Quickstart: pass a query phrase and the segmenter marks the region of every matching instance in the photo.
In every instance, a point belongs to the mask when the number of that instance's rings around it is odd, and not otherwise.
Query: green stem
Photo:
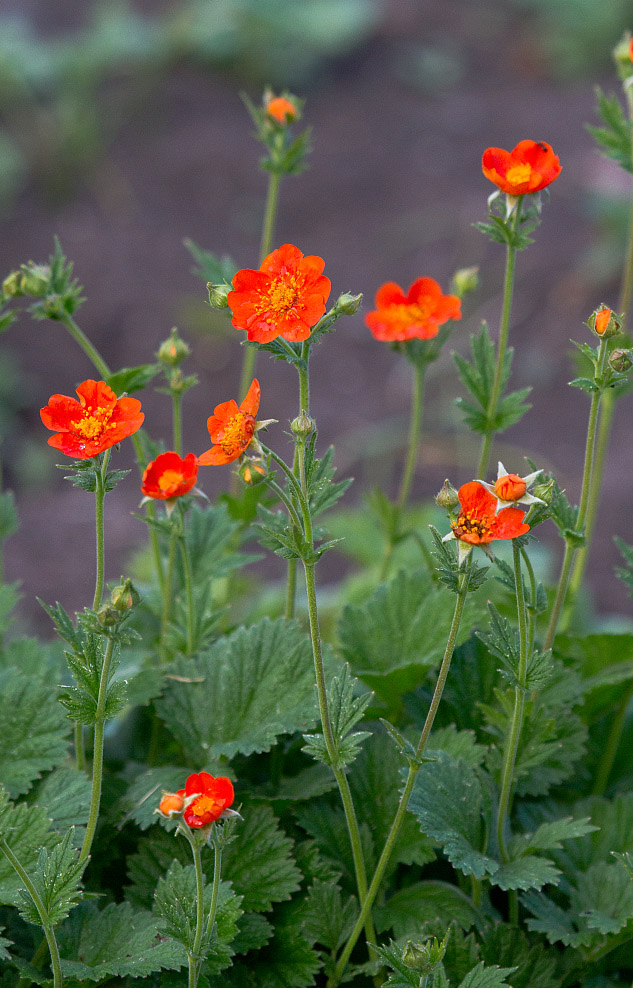
[[[484,480],[488,468],[492,444],[495,433],[493,424],[498,408],[508,341],[514,282],[516,254],[516,247],[508,244],[506,248],[506,260],[503,293],[503,298],[496,366],[487,412],[488,430],[483,440],[477,476]],[[520,221],[520,215],[522,207],[522,197],[520,197],[515,208],[513,224],[513,234],[517,231]]]
[[[80,862],[89,856],[97,824],[99,812],[102,785],[104,729],[107,692],[111,662],[114,649],[114,640],[111,636],[108,641],[101,671],[94,728],[94,736],[91,801],[88,821],[80,855]]]
[[[172,406],[173,428],[173,435],[174,451],[180,456],[182,456],[182,397],[181,393],[174,393],[172,390]]]
[[[63,981],[59,951],[53,928],[48,919],[48,914],[45,906],[38,892],[29,876],[9,846],[4,838],[0,838],[0,847],[26,887],[32,899],[38,914],[50,953],[54,988],[62,988]]]
[[[308,371],[309,353],[309,341],[304,341],[301,352],[305,367],[298,367],[299,381],[299,411],[309,415],[309,375]],[[296,598],[297,570],[297,558],[288,559],[287,572],[285,616],[288,620],[294,618]],[[295,441],[295,448],[292,471],[273,453],[274,460],[282,465],[289,478],[295,478],[295,484],[299,471],[299,444]]]
[[[96,611],[101,602],[104,583],[104,511],[105,483],[111,450],[105,450],[99,471],[95,467],[96,489],[96,580],[92,609]]]
[[[504,757],[501,788],[497,819],[497,840],[502,860],[507,863],[509,859],[505,835],[507,819],[511,808],[511,798],[518,747],[523,723],[528,656],[527,649],[528,638],[526,612],[521,565],[521,551],[513,540],[513,555],[520,647],[517,679],[518,683],[515,687],[514,709]]]
[[[160,643],[161,661],[165,663],[168,652],[167,647],[167,639],[171,615],[172,593],[176,548],[178,540],[178,534],[174,525],[170,534],[169,541],[167,570],[164,582],[164,587],[162,597],[161,629],[160,638]]]
[[[204,905],[204,882],[201,859],[201,848],[190,838],[190,843],[192,851],[196,878],[196,930],[192,952],[188,953],[188,988],[196,988],[201,962],[200,953],[203,931]]]
[[[187,646],[186,655],[189,656],[193,654],[195,637],[195,613],[193,587],[193,578],[190,558],[186,542],[185,531],[185,518],[184,511],[179,501],[178,508],[180,513],[181,523],[181,530],[178,538],[180,549],[183,568],[183,574],[187,605],[186,606],[186,624]]]
[[[627,249],[624,264],[618,305],[620,313],[624,313],[625,320],[630,310],[633,293],[633,196],[632,194],[630,205]],[[631,135],[631,153],[633,161],[633,90],[627,85],[626,94]],[[622,329],[626,329],[626,322]]]
[[[603,796],[607,788],[610,776],[621,739],[630,700],[633,695],[633,682],[626,689],[621,699],[610,729],[607,741],[605,745],[591,795]]]
[[[534,570],[525,548],[521,548],[521,555],[523,562],[527,570],[530,583],[530,619],[527,649],[527,654],[531,655],[533,651],[536,622],[536,582]]]
[[[76,768],[81,771],[85,771],[86,765],[83,725],[75,722],[74,729],[74,742],[75,750]]]
[[[404,472],[403,472],[397,504],[400,511],[404,511],[410,494],[416,466],[422,425],[424,378],[426,364],[416,364],[414,370],[414,383],[408,439],[408,449]]]
[[[416,750],[416,760],[410,762],[408,775],[394,819],[366,896],[355,925],[349,937],[338,961],[334,972],[327,983],[327,988],[335,988],[339,983],[353,949],[373,905],[405,817],[409,800],[420,766],[419,762],[430,734],[449,671],[468,589],[471,562],[469,558],[464,570],[460,575],[460,584],[453,617],[445,651],[431,703]]]
[[[212,899],[206,929],[207,937],[211,937],[215,922],[220,885],[222,854],[222,845],[216,842],[214,845],[214,868],[212,894]]]
[[[606,362],[608,354],[607,340],[602,338],[600,343],[596,379],[599,389],[592,394],[587,434],[580,502],[577,515],[576,529],[581,532],[584,528],[592,483],[597,421],[600,403],[603,391]],[[568,539],[566,544],[560,578],[544,645],[544,650],[552,647],[556,633],[560,616],[566,597],[573,560],[576,549]],[[570,611],[574,601],[569,601]]]
[[[73,338],[78,344],[95,367],[104,380],[111,375],[111,371],[105,361],[96,349],[88,339],[69,313],[65,313],[60,317],[60,321],[65,325]]]

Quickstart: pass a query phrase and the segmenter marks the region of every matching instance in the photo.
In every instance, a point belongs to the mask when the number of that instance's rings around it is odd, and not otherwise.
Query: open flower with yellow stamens
[[[198,465],[224,465],[238,459],[249,447],[254,440],[254,434],[258,429],[263,428],[275,420],[267,420],[263,422],[256,422],[256,415],[260,404],[261,391],[258,379],[253,379],[245,398],[239,407],[233,399],[218,405],[214,410],[214,414],[208,418],[207,425],[211,439],[214,444],[211,448],[198,457]]]
[[[529,532],[529,526],[523,522],[523,511],[515,507],[505,507],[498,511],[497,499],[480,481],[472,481],[462,486],[458,492],[460,509],[456,519],[451,522],[451,532],[446,535],[442,541],[457,540],[459,565],[461,565],[474,546],[479,545],[484,547],[493,541],[513,539]]]
[[[541,474],[543,470],[538,470],[523,477],[512,473],[508,473],[502,462],[499,460],[497,480],[493,485],[480,480],[480,484],[493,494],[497,502],[497,511],[507,506],[523,504],[529,507],[533,504],[546,504],[542,499],[529,493],[528,488]]]
[[[139,400],[127,397],[118,397],[104,381],[85,380],[76,390],[80,400],[68,396],[57,394],[50,397],[48,405],[40,410],[43,424],[56,433],[48,439],[48,444],[74,459],[89,459],[110,448],[137,431],[142,425],[144,418]]]
[[[550,145],[542,141],[523,140],[510,152],[500,148],[490,147],[484,151],[482,159],[482,169],[485,176],[503,192],[514,197],[538,192],[550,185],[558,176],[562,169],[559,159]]]
[[[228,809],[234,801],[234,790],[231,780],[226,777],[214,777],[207,772],[203,771],[188,776],[184,789],[177,790],[176,796],[183,798],[184,806],[184,819],[189,828],[196,829],[206,826],[224,815],[235,815]]]
[[[324,314],[331,287],[330,280],[323,275],[324,260],[317,256],[304,256],[297,247],[286,243],[265,258],[259,270],[243,269],[236,273],[233,279],[233,291],[228,293],[227,302],[233,313],[232,323],[237,330],[246,330],[249,340],[265,344],[280,336],[291,342],[303,341],[309,337],[312,328]]]

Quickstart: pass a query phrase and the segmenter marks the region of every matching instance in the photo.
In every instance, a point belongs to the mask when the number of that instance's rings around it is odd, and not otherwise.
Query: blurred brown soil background
[[[510,148],[523,138],[548,141],[564,164],[532,246],[519,256],[511,338],[516,351],[512,385],[533,387],[531,412],[500,439],[495,451],[509,470],[525,472],[523,455],[554,471],[572,499],[578,500],[589,402],[585,394],[566,385],[574,375],[570,337],[591,342],[583,322],[599,302],[616,307],[630,178],[598,154],[584,123],[597,123],[593,83],[618,90],[608,55],[622,30],[620,4],[598,5],[613,16],[595,59],[580,72],[556,63],[556,25],[543,25],[539,4],[483,0],[384,0],[370,5],[363,31],[342,50],[318,57],[301,79],[300,54],[288,70],[288,85],[306,100],[304,122],[314,129],[309,171],[283,181],[275,244],[290,242],[325,259],[335,298],[341,291],[364,292],[366,312],[380,283],[392,279],[405,286],[423,274],[438,279],[446,291],[455,268],[477,264],[481,269],[481,288],[467,299],[447,352],[431,372],[425,403],[424,442],[413,497],[430,498],[448,475],[457,486],[473,478],[479,446],[466,432],[453,399],[462,392],[448,351],[467,352],[469,338],[486,318],[497,336],[504,253],[471,226],[484,217],[492,186],[481,176],[481,151],[490,144]],[[184,451],[208,449],[206,419],[216,404],[236,395],[243,353],[228,320],[208,309],[204,284],[195,278],[183,238],[256,268],[267,176],[257,169],[260,152],[238,91],[260,100],[264,73],[227,60],[222,65],[179,59],[136,80],[132,67],[99,84],[97,118],[106,126],[122,90],[125,108],[94,161],[51,182],[46,166],[46,143],[39,143],[1,218],[0,267],[3,276],[22,262],[47,260],[57,233],[88,299],[76,319],[110,365],[116,369],[149,361],[174,324],[193,347],[186,369],[201,381],[184,399]],[[5,578],[22,581],[22,614],[45,630],[33,596],[80,609],[90,600],[94,577],[94,498],[64,482],[38,411],[55,392],[69,394],[95,371],[60,325],[34,322],[25,314],[2,339],[3,482],[16,491],[22,529],[5,544]],[[343,320],[312,356],[312,406],[322,448],[333,441],[340,474],[357,478],[346,499],[363,510],[362,494],[377,482],[394,494],[404,451],[411,371],[400,357],[371,337],[360,315]],[[631,395],[619,404],[588,578],[598,612],[630,615],[630,600],[612,573],[618,558],[612,535],[633,542]],[[106,578],[118,579],[133,548],[145,539],[145,527],[131,515],[141,498],[135,473],[106,499]],[[85,30],[91,5],[75,0],[3,0],[1,14],[28,18],[36,36],[50,41]],[[281,453],[289,451],[285,422],[297,412],[296,376],[288,366],[260,357],[261,416],[279,419],[268,439]],[[153,437],[170,436],[170,399],[150,389],[143,398],[147,426]],[[229,470],[205,468],[200,483],[212,498],[229,484]],[[159,18],[172,5],[146,2],[131,8],[138,17]],[[30,139],[4,106],[3,113],[23,150]],[[555,577],[561,547],[551,531],[547,535]],[[132,448],[122,448],[113,465],[130,464]],[[284,64],[272,82],[282,89]],[[337,565],[332,557],[325,574],[332,579]]]

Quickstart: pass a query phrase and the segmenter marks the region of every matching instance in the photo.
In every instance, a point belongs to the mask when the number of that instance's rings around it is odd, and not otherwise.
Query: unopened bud
[[[518,501],[526,494],[527,486],[525,480],[516,474],[507,474],[498,478],[494,486],[494,492],[502,501]]]
[[[434,937],[422,942],[414,943],[408,941],[403,951],[402,958],[405,965],[413,970],[419,971],[422,978],[430,975],[441,962],[445,955],[449,934],[448,932],[441,941]]]
[[[99,609],[96,614],[99,624],[105,628],[113,627],[119,623],[121,619],[121,614],[117,608],[110,602],[105,602]]]
[[[46,296],[42,304],[43,310],[46,316],[52,319],[59,319],[60,315],[63,311],[63,298],[58,294],[51,294]]]
[[[291,423],[291,431],[298,437],[305,440],[314,431],[315,425],[314,421],[310,418],[304,410],[302,410],[299,416],[294,419]]]
[[[337,300],[334,307],[336,313],[351,316],[358,312],[362,302],[362,293],[355,295],[348,293],[342,293]]]
[[[184,801],[183,797],[175,793],[164,793],[158,808],[158,812],[164,817],[171,818],[175,815],[179,815],[184,810]]]
[[[170,333],[170,337],[161,344],[157,353],[158,359],[163,363],[169,366],[176,367],[185,359],[190,355],[190,349],[186,342],[179,337],[177,328],[173,327]]]
[[[406,966],[413,970],[417,970],[426,964],[427,960],[426,952],[424,944],[415,944],[410,941],[408,941],[403,951],[402,960]]]
[[[111,603],[120,615],[125,613],[137,606],[140,601],[140,595],[129,578],[124,580],[122,576],[121,583],[112,590],[111,597]]]
[[[209,303],[212,308],[219,309],[228,308],[227,295],[233,290],[231,285],[226,283],[218,284],[214,284],[208,281],[207,286],[209,299]]]
[[[625,81],[633,76],[633,41],[630,31],[626,31],[624,35],[613,50],[613,56],[619,77],[621,80]]]
[[[460,269],[455,272],[452,279],[451,287],[453,292],[461,298],[469,292],[475,291],[479,285],[479,266],[473,266],[466,268]]]
[[[606,306],[602,305],[594,311],[587,322],[587,326],[600,338],[609,338],[614,336],[620,331],[621,325],[620,319],[611,309]]]
[[[439,507],[443,508],[450,512],[458,506],[459,502],[458,493],[448,479],[446,479],[441,489],[436,496],[435,500]]]
[[[30,262],[22,267],[22,282],[21,287],[25,295],[36,297],[43,297],[47,294],[50,284],[51,270],[49,265],[41,264],[35,264]]]
[[[6,297],[21,297],[24,293],[22,287],[22,271],[13,271],[2,281],[2,290]]]
[[[264,105],[267,115],[279,125],[286,126],[299,118],[299,109],[295,102],[288,98],[283,96],[276,97],[270,92],[264,93]]]
[[[532,494],[548,505],[552,502],[555,490],[555,482],[553,478],[548,479],[550,480],[540,482],[532,487]]]
[[[633,365],[633,351],[626,349],[616,348],[611,353],[608,361],[611,369],[619,373],[624,373],[630,369]]]

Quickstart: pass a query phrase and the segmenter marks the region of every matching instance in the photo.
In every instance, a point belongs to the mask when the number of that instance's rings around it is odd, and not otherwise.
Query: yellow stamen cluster
[[[225,454],[231,456],[248,444],[253,435],[255,422],[252,416],[242,411],[238,411],[230,420],[225,427],[222,435],[218,442]]]
[[[181,472],[176,470],[164,470],[158,480],[158,486],[161,491],[165,491],[174,488],[182,482],[183,476]]]
[[[476,517],[473,512],[462,512],[458,517],[457,522],[450,524],[456,536],[460,538],[466,535],[474,535],[481,539],[485,538],[490,532],[490,527],[486,518]]]
[[[300,286],[298,277],[295,273],[290,279],[284,280],[280,278],[273,281],[268,291],[259,292],[259,297],[261,301],[261,306],[260,311],[271,311],[281,316],[294,307],[298,300]]]
[[[524,163],[515,165],[508,170],[506,176],[507,182],[515,185],[519,185],[530,180],[533,170],[531,165],[527,163]]]
[[[115,423],[110,423],[114,408],[108,408],[87,406],[83,417],[70,423],[71,429],[74,433],[90,440],[98,439],[106,429],[115,429]]]
[[[196,816],[201,817],[210,812],[215,814],[222,804],[221,800],[212,797],[208,795],[202,795],[191,805],[191,812]]]

